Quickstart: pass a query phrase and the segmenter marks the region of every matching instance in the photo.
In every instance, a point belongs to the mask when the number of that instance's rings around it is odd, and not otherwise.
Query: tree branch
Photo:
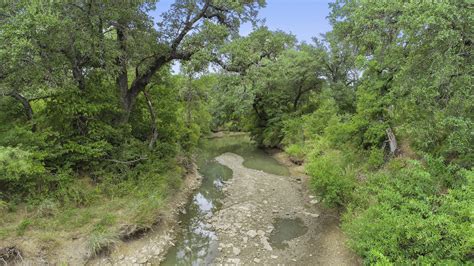
[[[105,159],[105,161],[108,161],[116,163],[125,164],[131,164],[141,161],[149,159],[146,157],[141,157],[139,158],[134,160],[126,161],[122,161],[114,159]]]
[[[26,117],[27,117],[28,121],[32,120],[33,116],[33,111],[29,102],[28,99],[21,95],[20,93],[16,92],[12,92],[8,94],[7,95],[12,97],[17,100],[21,103],[24,109]]]

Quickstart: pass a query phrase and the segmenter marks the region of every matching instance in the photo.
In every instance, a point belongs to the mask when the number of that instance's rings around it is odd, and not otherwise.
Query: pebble
[[[261,239],[261,243],[264,249],[270,251],[272,251],[273,250],[271,246],[268,242],[266,237],[262,236]]]
[[[236,258],[229,258],[228,261],[231,265],[240,265],[240,259]]]
[[[303,212],[301,213],[312,217],[315,218],[319,217],[319,214],[307,212]]]
[[[310,204],[314,204],[313,205],[318,203],[319,201],[316,199],[314,199],[310,201]]]
[[[273,259],[277,259],[279,257],[275,255],[271,255],[272,260]]]
[[[254,258],[253,262],[254,261],[256,263],[260,263],[261,260],[257,258]]]
[[[237,256],[240,254],[241,250],[239,248],[235,247],[233,247],[233,253],[236,257]]]
[[[250,230],[246,233],[250,238],[254,238],[257,234],[258,233],[254,230]]]

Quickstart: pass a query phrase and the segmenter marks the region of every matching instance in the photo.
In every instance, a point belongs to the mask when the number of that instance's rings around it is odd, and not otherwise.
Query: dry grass
[[[26,204],[17,205],[12,208],[2,208],[0,218],[0,248],[13,245],[21,249],[29,249],[26,253],[34,254],[40,250],[45,251],[46,254],[54,254],[53,250],[58,250],[68,242],[80,239],[86,242],[87,253],[93,256],[104,253],[120,239],[124,225],[132,225],[138,228],[148,228],[159,220],[160,213],[167,195],[164,191],[169,189],[166,185],[156,186],[156,180],[154,184],[133,184],[138,187],[132,188],[130,193],[120,197],[116,196],[102,195],[97,196],[85,206],[74,207],[69,204],[61,206],[57,201],[46,199],[33,207]],[[80,193],[86,194],[92,187],[88,187]],[[31,239],[27,246],[22,239]]]

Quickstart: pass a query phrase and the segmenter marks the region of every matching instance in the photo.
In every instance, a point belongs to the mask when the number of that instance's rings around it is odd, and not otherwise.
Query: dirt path
[[[225,189],[227,194],[223,207],[210,221],[218,236],[220,255],[213,263],[218,264],[238,264],[247,265],[251,264],[268,265],[272,264],[301,265],[360,265],[358,258],[344,246],[345,239],[338,226],[338,220],[335,214],[323,210],[314,198],[308,196],[305,187],[306,177],[302,176],[294,177],[279,176],[243,167],[243,157],[232,153],[226,153],[216,157],[217,161],[233,170],[233,179],[227,183]],[[307,229],[304,234],[283,243],[288,246],[278,248],[270,243],[273,231],[280,231],[275,227],[274,222],[282,218],[289,219],[298,219],[303,222]]]

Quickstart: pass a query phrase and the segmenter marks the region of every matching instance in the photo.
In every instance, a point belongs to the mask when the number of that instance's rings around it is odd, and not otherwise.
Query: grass
[[[32,223],[30,219],[23,219],[18,225],[16,229],[16,234],[19,236],[23,236],[26,230],[30,225]]]
[[[107,231],[94,231],[90,236],[88,242],[87,247],[91,255],[95,256],[103,253],[106,252],[114,245],[119,241],[117,234]]]
[[[24,236],[36,241],[41,249],[50,250],[57,248],[65,242],[78,237],[87,239],[87,248],[91,255],[100,254],[118,242],[120,230],[123,225],[136,225],[140,227],[149,227],[156,222],[162,210],[167,197],[172,190],[167,182],[172,182],[172,187],[177,187],[181,178],[179,174],[171,174],[171,177],[146,178],[126,184],[121,184],[115,188],[107,187],[108,191],[92,186],[83,186],[84,182],[80,180],[81,195],[93,194],[92,200],[86,199],[87,204],[81,204],[75,205],[70,202],[61,203],[51,199],[46,199],[34,205],[20,204],[8,209],[2,208],[0,215],[0,246],[10,245],[15,242],[19,236]],[[82,197],[80,202],[84,202]]]

